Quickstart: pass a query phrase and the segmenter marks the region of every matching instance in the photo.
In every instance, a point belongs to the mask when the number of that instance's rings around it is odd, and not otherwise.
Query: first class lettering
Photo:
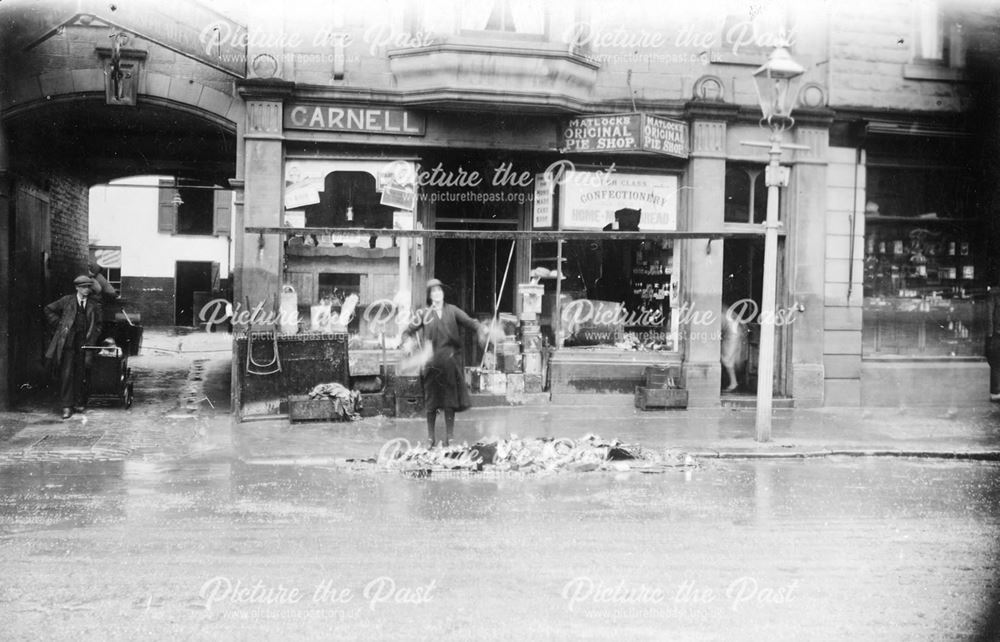
[[[379,108],[311,105],[292,105],[285,109],[285,128],[300,129],[409,135],[424,135],[424,121],[422,115],[407,110]]]

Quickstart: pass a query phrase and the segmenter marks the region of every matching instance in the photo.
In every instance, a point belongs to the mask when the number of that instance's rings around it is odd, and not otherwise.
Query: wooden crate
[[[662,409],[671,408],[686,408],[688,404],[688,391],[683,389],[651,388],[641,386],[637,386],[635,390],[635,407],[642,410]]]
[[[424,400],[422,396],[416,397],[411,397],[395,396],[395,416],[398,418],[417,418],[425,416],[424,404]]]
[[[398,397],[421,397],[423,394],[423,388],[419,376],[403,376],[395,375],[390,380],[388,384],[388,390]]]
[[[509,374],[521,372],[521,356],[519,353],[505,352],[501,352],[497,354],[497,369],[501,372]]]
[[[306,395],[295,395],[289,397],[288,404],[289,418],[290,422],[321,421],[345,421],[337,410],[338,406],[336,400],[328,398],[312,399]]]
[[[646,367],[644,371],[646,388],[666,388],[670,387],[679,388],[685,388],[682,367],[678,364],[676,365],[659,365]],[[672,379],[673,386],[668,385]]]
[[[540,351],[526,351],[523,354],[522,360],[523,364],[523,373],[528,374],[539,375],[543,374],[542,359],[542,355]]]
[[[383,392],[379,393],[363,393],[361,402],[362,406],[360,413],[362,417],[371,417],[380,415],[387,416],[395,416],[395,395],[390,392]]]
[[[539,374],[524,374],[524,393],[538,393],[543,392],[543,376]]]

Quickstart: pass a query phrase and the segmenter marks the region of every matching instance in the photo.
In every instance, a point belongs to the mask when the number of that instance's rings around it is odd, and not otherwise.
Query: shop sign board
[[[533,227],[537,229],[540,228],[551,228],[553,224],[553,183],[543,174],[537,174],[535,177],[534,187],[533,208]]]
[[[651,115],[643,115],[643,123],[642,150],[684,158],[688,157],[688,128],[687,123]]]
[[[561,148],[563,152],[648,152],[684,158],[688,157],[688,125],[684,122],[641,113],[625,113],[588,116],[571,118],[563,130]]]
[[[283,125],[285,129],[297,129],[340,132],[417,136],[425,135],[426,121],[423,113],[401,108],[316,104],[289,103],[284,106],[283,115]]]
[[[639,231],[675,231],[677,227],[678,196],[678,177],[674,175],[627,173],[601,173],[578,171],[568,171],[560,183],[560,228],[571,230],[601,230],[615,222],[615,211],[625,208],[641,209]]]

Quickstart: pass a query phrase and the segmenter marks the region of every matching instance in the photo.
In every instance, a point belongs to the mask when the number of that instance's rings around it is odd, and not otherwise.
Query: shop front
[[[985,357],[987,330],[987,293],[995,248],[991,248],[988,212],[983,208],[978,187],[988,178],[980,174],[966,136],[954,131],[950,136],[924,137],[883,135],[875,125],[866,148],[866,173],[862,348],[862,403],[866,405],[973,404],[988,399],[989,372]]]
[[[731,222],[727,216],[727,156],[735,143],[724,134],[730,111],[708,121],[629,113],[579,117],[428,110],[377,104],[354,105],[316,99],[301,101],[290,92],[282,97],[280,128],[245,135],[248,154],[265,155],[271,162],[246,181],[246,211],[237,210],[245,233],[237,250],[244,258],[242,291],[248,308],[254,307],[253,291],[284,313],[275,328],[287,339],[344,342],[349,353],[349,377],[376,376],[399,360],[400,333],[411,311],[424,304],[424,282],[433,277],[445,282],[446,299],[482,321],[502,325],[510,341],[484,349],[468,339],[465,365],[510,375],[525,391],[563,402],[577,395],[607,394],[632,395],[650,366],[673,367],[670,385],[691,388],[693,405],[718,405],[724,380],[719,364],[722,306],[726,291],[724,265],[740,276],[755,257],[733,252],[742,242],[749,249],[762,235],[752,220]],[[273,262],[277,266],[272,295],[265,279],[247,280],[253,266]],[[481,387],[483,394],[505,392],[494,385]],[[283,407],[273,401],[265,406],[272,413]],[[264,182],[281,186],[262,191]],[[275,209],[264,207],[268,195]]]

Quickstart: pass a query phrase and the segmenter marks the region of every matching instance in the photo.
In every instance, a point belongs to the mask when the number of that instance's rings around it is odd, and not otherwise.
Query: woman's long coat
[[[462,339],[459,327],[463,326],[473,331],[478,331],[481,325],[456,306],[444,303],[440,315],[430,307],[418,310],[406,332],[407,336],[419,336],[422,341],[431,345],[432,351],[430,361],[422,368],[421,377],[424,393],[425,411],[430,412],[440,409],[463,410],[471,406],[471,396],[464,378],[462,354]]]

